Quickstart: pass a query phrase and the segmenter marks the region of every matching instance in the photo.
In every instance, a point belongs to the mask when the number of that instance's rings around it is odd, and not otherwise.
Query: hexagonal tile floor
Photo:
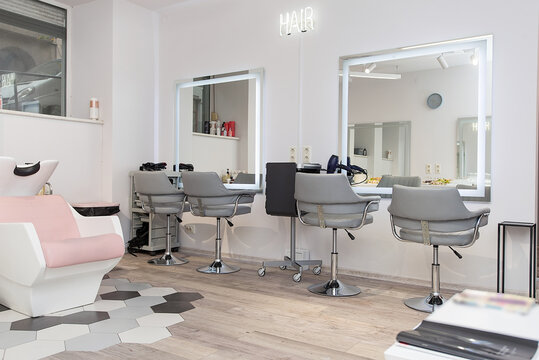
[[[198,293],[179,292],[169,287],[155,287],[146,283],[132,283],[127,279],[116,279],[105,277],[98,292],[97,300],[92,304],[39,317],[31,318],[0,305],[0,359],[38,359],[65,351],[96,351],[120,343],[152,343],[171,336],[167,328],[184,320],[179,314],[194,308],[191,302],[204,298]]]

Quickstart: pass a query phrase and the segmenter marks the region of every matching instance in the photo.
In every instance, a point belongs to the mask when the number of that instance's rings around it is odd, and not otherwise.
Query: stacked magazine
[[[490,359],[495,360],[517,360],[532,359],[538,348],[538,341],[450,325],[424,320],[418,327],[411,331],[400,332],[397,336],[398,342],[452,355],[474,360]],[[511,295],[468,290],[454,296],[452,301],[463,306],[467,306],[492,309],[519,314],[524,317],[535,305],[534,299]]]
[[[427,321],[423,321],[417,328],[411,331],[406,331],[400,332],[397,336],[397,341],[403,343],[439,352],[453,355],[463,357],[467,359],[478,360],[490,359],[497,360],[517,360],[532,359],[538,347],[538,342],[536,341],[466,328]]]

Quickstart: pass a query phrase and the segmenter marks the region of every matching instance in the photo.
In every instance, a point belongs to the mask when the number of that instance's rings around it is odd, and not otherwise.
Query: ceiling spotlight
[[[472,65],[477,66],[479,61],[478,57],[475,52],[470,56],[470,61]]]
[[[447,69],[449,66],[447,62],[443,56],[443,53],[436,58],[442,68],[443,69]]]
[[[376,67],[376,64],[374,63],[372,63],[368,65],[365,69],[365,73],[367,73],[367,74],[372,72],[372,69],[373,71]]]

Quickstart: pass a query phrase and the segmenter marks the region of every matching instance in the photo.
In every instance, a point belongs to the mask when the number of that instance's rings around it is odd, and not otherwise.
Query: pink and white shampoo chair
[[[94,302],[103,276],[117,264],[123,255],[125,248],[120,223],[116,216],[84,217],[78,214],[60,195],[43,196],[0,197],[0,303],[16,311],[35,317],[92,303]]]
[[[0,196],[29,196],[36,195],[48,181],[58,164],[58,160],[46,160],[27,165],[17,165],[15,159],[10,157],[0,156]]]

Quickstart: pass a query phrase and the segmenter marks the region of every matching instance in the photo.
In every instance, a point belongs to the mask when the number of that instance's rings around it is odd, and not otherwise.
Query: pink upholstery
[[[41,244],[46,261],[48,267],[53,268],[95,261],[104,260],[120,257],[124,254],[124,243],[120,236],[116,234],[105,234],[103,235],[80,238],[65,239],[60,241],[51,241]]]
[[[40,241],[47,266],[52,268],[116,258],[122,256],[124,252],[124,243],[120,235],[110,234],[81,238],[76,221],[68,204],[61,196],[53,195],[43,196],[8,197],[0,197],[0,223],[33,223]]]

